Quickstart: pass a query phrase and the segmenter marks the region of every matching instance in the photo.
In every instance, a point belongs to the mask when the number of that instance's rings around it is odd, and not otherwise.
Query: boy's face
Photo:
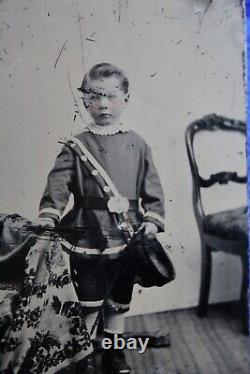
[[[94,121],[96,125],[102,126],[106,126],[111,125],[117,123],[120,116],[125,106],[128,97],[121,88],[119,79],[114,76],[109,77],[97,79],[98,80],[90,80],[88,84],[88,89],[89,93],[85,94],[84,99],[85,105],[87,109]]]

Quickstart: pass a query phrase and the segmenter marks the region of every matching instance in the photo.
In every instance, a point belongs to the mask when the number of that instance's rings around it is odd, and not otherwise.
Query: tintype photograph
[[[0,374],[9,374],[243,374],[249,372],[248,253],[246,129],[246,101],[245,2],[240,0],[0,0],[0,100],[1,104],[0,177]]]

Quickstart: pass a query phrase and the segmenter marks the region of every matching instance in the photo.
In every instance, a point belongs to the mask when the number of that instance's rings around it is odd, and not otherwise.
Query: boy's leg
[[[104,314],[104,334],[105,338],[109,338],[112,343],[111,349],[104,351],[103,360],[103,365],[107,372],[111,374],[126,374],[130,373],[130,368],[126,361],[125,356],[122,349],[116,350],[113,345],[116,338],[121,339],[118,341],[122,341],[125,328],[125,314],[128,309],[124,304],[124,308],[109,300],[105,303]]]
[[[103,303],[104,291],[102,286],[103,284],[102,278],[103,270],[103,263],[101,258],[97,259],[86,259],[72,256],[70,259],[71,275],[79,301],[82,307],[86,327],[91,336],[91,340],[95,340],[97,329],[97,320],[100,309]],[[91,354],[85,359],[77,365],[77,373],[86,374],[95,374],[96,372],[94,358],[94,354]]]
[[[96,259],[76,257],[72,256],[70,260],[71,270],[71,275],[74,286],[80,303],[83,309],[84,316],[87,329],[89,333],[93,336],[96,332],[96,328],[94,328],[94,325],[103,302],[105,292],[103,275],[104,271],[104,263],[101,257]]]
[[[93,340],[96,338],[98,321],[99,318],[98,318],[100,311],[100,307],[101,305],[97,307],[95,306],[86,306],[86,304],[84,301],[80,301],[81,306],[82,304],[83,309],[84,317],[87,329],[91,336],[92,341]]]
[[[132,296],[134,279],[134,266],[131,262],[131,259],[126,256],[122,256],[120,260],[119,272],[108,298],[105,302],[104,313],[104,327],[105,337],[109,338],[113,343],[115,338],[123,338],[123,334],[125,330],[125,314],[129,309]],[[125,356],[122,349],[116,349],[112,348],[104,352],[104,365],[108,372],[114,374],[123,374],[130,373],[130,368],[125,359]]]
[[[110,334],[123,334],[125,330],[125,314],[129,309],[129,304],[124,304],[118,303],[109,298],[109,299],[105,301],[104,310],[104,331]]]

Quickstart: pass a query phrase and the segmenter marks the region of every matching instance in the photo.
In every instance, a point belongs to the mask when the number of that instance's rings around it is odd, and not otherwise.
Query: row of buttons
[[[104,186],[103,190],[107,193],[108,192],[110,192],[110,187],[108,186]],[[97,176],[98,174],[98,170],[94,169],[95,170],[91,170],[93,171],[91,172],[93,176]],[[81,158],[81,160],[85,162],[88,161],[87,157],[84,155],[82,155]],[[73,148],[77,145],[74,143],[72,143],[71,146]]]
[[[73,282],[77,289],[79,286],[77,282],[78,281],[73,280]],[[74,268],[73,271],[74,275],[77,275],[77,272]]]

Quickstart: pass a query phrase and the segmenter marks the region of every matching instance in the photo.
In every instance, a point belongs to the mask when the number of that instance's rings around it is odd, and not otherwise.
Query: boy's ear
[[[85,109],[88,110],[89,106],[85,97],[83,95],[82,99]]]
[[[87,103],[85,99],[83,97],[83,103],[86,110],[88,110],[89,106],[88,104],[87,106]]]
[[[130,94],[129,96],[128,92],[125,96],[124,101],[125,99],[125,103],[127,103],[129,99]]]
[[[83,103],[86,110],[88,110],[89,104],[88,106],[87,101],[82,88],[81,87],[77,89],[79,90],[77,91],[80,91],[82,96],[81,95],[81,99]]]

